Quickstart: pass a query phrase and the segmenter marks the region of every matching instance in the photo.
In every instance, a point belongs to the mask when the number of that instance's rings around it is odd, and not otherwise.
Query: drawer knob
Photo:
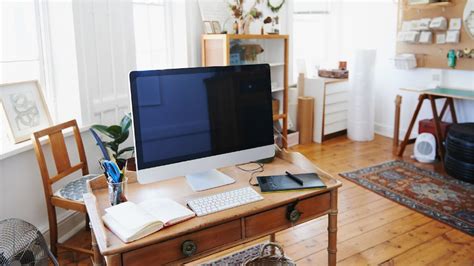
[[[195,253],[197,249],[197,245],[191,240],[187,240],[182,243],[182,251],[183,255],[187,257],[191,256]]]
[[[297,222],[301,216],[301,212],[295,208],[297,203],[293,203],[295,204],[290,204],[287,209],[287,213],[286,216],[287,220],[288,220],[293,223]]]

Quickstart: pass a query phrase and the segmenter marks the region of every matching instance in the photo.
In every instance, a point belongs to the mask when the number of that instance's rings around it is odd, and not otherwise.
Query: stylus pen
[[[304,184],[303,180],[302,180],[294,175],[290,173],[287,171],[285,171],[286,175],[296,182],[300,185],[303,186]]]

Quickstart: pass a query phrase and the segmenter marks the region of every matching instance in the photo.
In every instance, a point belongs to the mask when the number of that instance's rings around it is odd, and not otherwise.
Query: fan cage
[[[58,265],[56,259],[52,255],[41,233],[35,226],[25,221],[18,219],[8,219],[6,220],[0,221],[0,265],[48,265],[50,257],[54,265]]]

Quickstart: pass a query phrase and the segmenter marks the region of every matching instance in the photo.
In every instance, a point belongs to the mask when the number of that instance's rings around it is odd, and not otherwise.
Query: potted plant
[[[128,169],[132,171],[135,163],[131,158],[133,154],[134,148],[133,146],[126,147],[124,148],[120,147],[128,138],[130,133],[129,131],[131,124],[131,118],[129,113],[124,116],[121,120],[119,125],[109,125],[111,126],[101,125],[97,124],[92,126],[90,130],[102,152],[105,160],[114,160],[121,170],[125,166],[128,159],[129,163],[133,165],[129,165]],[[108,138],[108,141],[103,141],[95,131]]]

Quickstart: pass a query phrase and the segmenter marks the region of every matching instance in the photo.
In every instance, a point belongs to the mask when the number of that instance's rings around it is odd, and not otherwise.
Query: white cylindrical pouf
[[[374,69],[376,50],[362,50],[356,50],[352,62],[349,73],[350,73],[350,77],[349,81],[351,87],[347,125],[347,132],[349,139],[356,141],[369,141],[374,139],[374,87],[373,83],[374,77]]]

